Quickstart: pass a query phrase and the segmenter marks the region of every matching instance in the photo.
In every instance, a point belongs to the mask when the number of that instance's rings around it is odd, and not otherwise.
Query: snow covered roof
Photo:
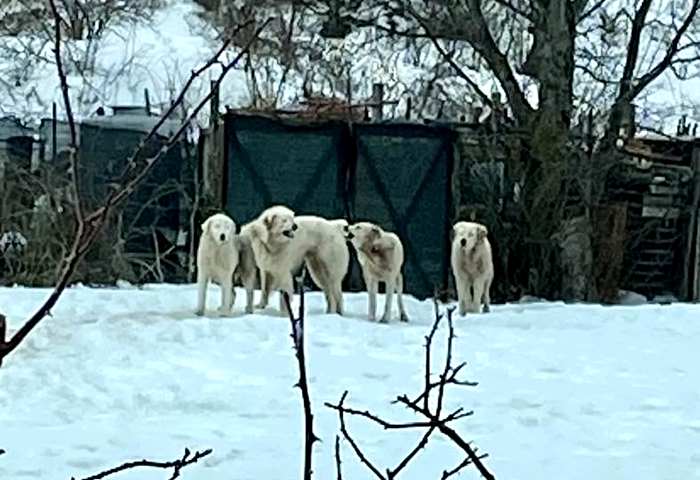
[[[30,136],[34,133],[30,128],[23,126],[17,118],[11,117],[0,117],[0,140],[5,140],[13,137]]]

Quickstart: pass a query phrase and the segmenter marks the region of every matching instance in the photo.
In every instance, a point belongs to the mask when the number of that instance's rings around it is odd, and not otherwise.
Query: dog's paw
[[[218,311],[219,316],[224,317],[228,317],[232,316],[232,310],[230,309],[223,308],[219,308]]]
[[[204,313],[204,309],[199,309],[195,310],[195,315],[198,316],[203,316],[205,312]]]
[[[400,317],[400,321],[403,322],[409,322],[409,316],[404,313],[402,313]]]
[[[467,310],[461,307],[460,307],[458,311],[459,316],[466,316],[467,312]]]
[[[268,306],[267,302],[260,302],[255,305],[256,310],[257,309],[264,309]]]
[[[485,304],[483,308],[482,313],[490,313],[490,306],[486,304]]]
[[[254,313],[254,309],[252,305],[250,306],[246,306],[245,311],[246,314],[252,314]]]
[[[389,323],[389,316],[385,315],[384,315],[380,318],[379,323],[381,323],[385,324]]]

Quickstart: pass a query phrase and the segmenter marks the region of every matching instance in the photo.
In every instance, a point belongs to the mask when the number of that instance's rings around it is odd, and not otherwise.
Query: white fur
[[[296,216],[291,209],[277,205],[269,208],[262,212],[258,218],[244,227],[242,233],[249,236],[257,265],[260,270],[261,284],[261,300],[257,306],[263,309],[267,304],[271,290],[280,290],[288,293],[291,299],[293,292],[293,280],[292,273],[300,268],[305,261],[313,280],[325,293],[328,312],[342,313],[342,280],[347,272],[349,261],[349,253],[340,229],[332,223],[320,217],[310,216]],[[286,306],[280,297],[280,310],[286,313]]]
[[[402,242],[396,234],[384,231],[378,226],[368,222],[359,222],[347,227],[347,237],[351,242],[356,251],[368,292],[369,299],[368,312],[368,319],[373,322],[376,318],[376,301],[379,282],[384,282],[386,286],[386,296],[385,307],[381,322],[386,322],[390,320],[394,293],[396,292],[401,321],[408,321],[408,317],[405,311],[402,298],[403,288],[403,277],[401,271],[404,260],[404,252]]]
[[[246,302],[245,313],[253,313],[254,292],[258,270],[252,246],[252,239],[250,238],[249,231],[244,228],[239,235],[236,236],[236,244],[239,255],[239,261],[233,277],[239,280],[246,291]]]
[[[311,277],[315,284],[324,292],[327,303],[327,313],[343,314],[343,301],[342,282],[349,268],[349,251],[342,230],[342,223],[338,220],[331,221],[315,216],[296,216],[295,220],[299,228],[293,242],[305,250],[304,259]]]
[[[453,228],[454,237],[452,242],[451,261],[458,297],[460,316],[469,313],[479,313],[483,302],[485,313],[490,311],[490,287],[494,277],[492,253],[491,246],[487,237],[488,231],[486,227],[478,223],[461,221],[455,224]]]
[[[294,220],[294,212],[290,209],[281,205],[277,205],[264,210],[256,219],[243,227],[242,233],[250,238],[256,263],[260,271],[261,297],[258,307],[263,309],[268,303],[269,293],[273,290],[280,290],[287,293],[291,299],[293,295],[293,280],[291,272],[297,270],[303,261],[303,253],[290,244],[293,239],[298,228]],[[288,313],[282,297],[280,295],[280,311]]]
[[[221,289],[221,304],[219,311],[221,315],[230,315],[235,299],[235,293],[233,287],[233,275],[239,261],[239,254],[236,243],[236,226],[234,221],[225,214],[220,213],[210,216],[202,225],[202,232],[197,253],[197,272],[198,298],[196,314],[203,315],[205,310],[207,287],[210,280],[219,284]]]

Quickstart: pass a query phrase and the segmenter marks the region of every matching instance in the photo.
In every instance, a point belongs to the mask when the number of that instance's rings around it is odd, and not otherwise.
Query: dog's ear
[[[211,224],[211,217],[210,217],[202,223],[201,227],[203,233],[209,233],[210,228]]]
[[[251,224],[250,231],[251,236],[258,239],[263,243],[267,244],[269,237],[269,233],[265,218],[263,218],[262,221],[256,221]]]
[[[488,233],[488,229],[484,226],[480,226],[478,229],[477,234],[477,242],[481,242],[487,237]]]
[[[273,213],[269,214],[267,214],[263,219],[263,223],[267,230],[271,229],[274,224],[277,215]]]

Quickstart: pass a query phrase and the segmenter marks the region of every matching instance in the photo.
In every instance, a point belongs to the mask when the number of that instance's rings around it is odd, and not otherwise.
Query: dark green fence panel
[[[436,288],[446,289],[449,278],[449,246],[452,214],[451,185],[454,133],[447,127],[409,124],[371,124],[355,126],[357,157],[351,172],[351,214],[354,221],[370,220],[398,234],[404,244],[405,256],[404,270],[405,291],[419,298],[426,298],[433,295]]]
[[[342,122],[328,122],[313,124],[278,120],[265,117],[230,114],[226,116],[226,151],[227,185],[225,189],[225,205],[229,213],[241,224],[252,220],[263,210],[271,205],[282,204],[291,208],[298,214],[312,214],[330,218],[341,218],[346,216],[346,165],[348,128]]]
[[[193,186],[182,178],[184,164],[180,146],[175,146],[157,163],[144,181],[128,199],[123,208],[123,222],[122,227],[127,237],[127,252],[153,252],[153,237],[151,227],[170,230],[171,234],[177,232],[180,226],[182,188],[191,193]],[[93,208],[101,204],[111,190],[111,184],[117,181],[125,168],[126,162],[146,134],[139,131],[82,124],[80,128],[81,183],[82,193],[88,208]],[[144,161],[157,153],[163,143],[163,138],[157,137],[146,145],[138,161]]]

